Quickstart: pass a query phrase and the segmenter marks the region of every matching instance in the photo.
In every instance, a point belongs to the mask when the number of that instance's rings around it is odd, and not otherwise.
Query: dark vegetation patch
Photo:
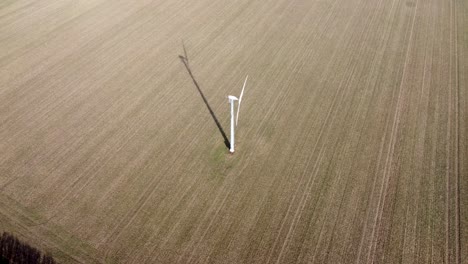
[[[0,263],[4,263],[19,264],[23,263],[34,264],[56,264],[55,260],[48,254],[43,253],[37,249],[20,240],[14,236],[8,233],[4,232],[0,237]]]

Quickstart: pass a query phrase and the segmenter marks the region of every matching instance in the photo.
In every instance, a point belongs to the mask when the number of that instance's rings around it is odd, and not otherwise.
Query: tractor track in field
[[[409,52],[413,41],[412,39],[417,10],[419,0],[416,0],[416,5],[409,31],[408,46],[406,47],[405,58],[402,75],[399,88],[398,89],[398,93],[394,117],[391,131],[389,147],[385,161],[383,179],[381,189],[379,193],[377,214],[375,215],[374,224],[372,230],[371,237],[373,242],[369,245],[370,249],[367,258],[367,263],[374,263],[378,243],[380,242],[380,232],[382,225],[382,218],[385,205],[385,197],[387,194],[388,187],[392,172],[391,170],[399,125],[400,121],[400,116],[402,109],[402,103],[403,99],[402,97],[403,85],[406,80],[407,65],[410,57]]]
[[[274,250],[279,242],[282,231],[286,222],[291,209],[291,205],[294,203],[295,197],[299,195],[298,191],[303,187],[302,181],[306,179],[306,173],[310,164],[311,159],[308,159],[308,162],[306,163],[304,172],[302,174],[300,182],[297,187],[294,195],[289,205],[283,220],[282,219],[281,225],[272,248],[269,254],[267,262],[270,262],[272,257],[274,253]],[[304,198],[310,194],[310,190],[303,194],[292,220],[292,222],[284,240],[278,256],[277,261],[278,262],[280,261],[286,245],[295,225],[296,219],[300,218],[299,212],[305,207]],[[315,153],[322,138],[323,132],[329,127],[333,125],[328,123],[330,122],[328,120],[330,117],[340,93],[339,89],[333,97],[333,101],[330,106],[327,113],[328,113],[319,131],[320,131],[316,142],[311,153]],[[313,176],[309,176],[308,180],[305,184],[305,190],[311,189],[310,180],[316,176],[317,171],[316,167],[317,163],[320,163],[321,157],[323,153],[323,147],[320,147],[316,162],[313,166]],[[327,67],[326,73],[330,68],[327,65]],[[335,54],[336,53],[332,54],[332,59]],[[351,18],[349,21],[353,20]]]
[[[455,115],[455,159],[455,196],[455,260],[457,264],[460,264],[462,260],[461,257],[461,252],[462,250],[460,241],[461,237],[460,224],[460,162],[459,158],[460,156],[460,122],[461,122],[459,114],[460,112],[460,100],[459,69],[458,40],[458,31],[459,33],[456,4],[453,0],[449,3],[451,3],[451,20],[454,22],[451,22],[453,29],[451,32],[454,32],[454,37],[450,39],[455,43],[450,46],[455,48],[454,54],[455,60],[454,58],[455,70],[454,69],[455,76],[454,85],[452,85],[455,89],[454,97],[455,99],[454,113]]]
[[[300,201],[300,205],[299,205],[295,215],[292,220],[291,226],[285,238],[277,260],[279,262],[287,244],[292,231],[298,220],[302,216],[297,214],[302,211],[303,211],[305,204],[303,201],[303,197],[309,197],[310,192],[309,188],[311,187],[310,183],[306,183],[306,191]],[[284,217],[276,239],[273,245],[272,250],[269,255],[268,263],[270,261],[274,250],[275,249],[281,235],[284,226],[287,221],[288,216],[292,205],[300,189],[301,184],[299,184],[295,194],[292,200],[289,204],[287,212]],[[330,115],[331,111],[335,109],[336,107],[335,99],[337,99],[337,95],[334,95],[334,100],[329,109],[326,120],[324,121],[323,126],[320,130],[319,136],[316,144],[321,141],[321,138],[323,134],[324,128],[328,122],[327,121]],[[354,15],[352,15],[348,22],[344,31],[346,31],[354,17]],[[323,148],[320,148],[319,156],[316,158],[320,161],[321,153],[323,152]],[[353,69],[351,74],[345,74],[350,78],[354,75],[353,73],[355,68],[350,68]],[[312,152],[313,154],[318,145],[315,145]],[[307,175],[304,171],[303,176]],[[327,71],[330,69],[327,65]],[[309,180],[314,177],[310,176]],[[332,127],[332,124],[327,125]],[[316,169],[311,170],[316,172]],[[363,28],[363,35],[365,31]],[[341,87],[342,83],[338,86]],[[309,163],[307,163],[306,166],[307,167]],[[334,55],[333,53],[332,59]],[[350,82],[350,80],[347,81]]]
[[[457,48],[458,44],[457,35],[458,31],[457,26],[455,4],[450,0],[450,33],[449,37],[450,51],[450,62],[449,66],[450,72],[454,71],[454,81],[451,75],[449,78],[448,101],[447,136],[447,140],[446,149],[447,153],[446,184],[446,249],[445,260],[447,264],[453,261],[457,264],[461,262],[460,245],[460,214],[459,195],[460,191],[459,184],[459,121],[459,100],[458,95],[459,91],[458,76],[458,55]],[[453,150],[454,154],[453,163],[450,154]],[[455,56],[454,60],[451,52],[453,47]],[[452,138],[454,138],[454,142],[452,145]],[[451,214],[452,210],[455,213]],[[453,238],[452,235],[452,228],[453,230]]]
[[[377,169],[380,167],[380,163],[383,152],[383,151],[385,144],[385,137],[381,140],[381,144],[379,147],[379,152],[377,160],[378,160]],[[357,256],[356,263],[359,263],[361,255],[361,251],[364,243],[364,238],[365,233],[363,231],[363,236],[362,234],[361,238],[357,252]],[[396,0],[394,0],[393,2],[392,0],[392,5],[391,9],[389,13],[392,18],[391,23],[389,23],[389,34],[391,31],[390,29],[394,23],[395,18],[395,14],[392,12],[394,9]],[[376,178],[375,181],[373,185],[372,184],[372,189],[370,193],[373,194],[377,182]],[[362,230],[365,231],[367,228],[368,221],[365,221],[364,226]],[[387,122],[386,123],[385,130],[386,132],[389,123]],[[370,210],[367,211],[369,212],[366,217],[367,219],[369,216]],[[388,43],[388,39],[387,39],[383,42]]]

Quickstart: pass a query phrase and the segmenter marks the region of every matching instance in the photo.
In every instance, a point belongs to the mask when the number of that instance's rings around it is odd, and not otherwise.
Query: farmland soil
[[[0,232],[8,232],[66,263],[468,263],[468,2],[460,0],[295,0],[188,1],[184,0],[60,0],[8,0],[0,2]],[[236,152],[230,155],[225,143],[230,131],[230,112],[227,95],[239,95],[245,76],[249,75],[236,130]]]

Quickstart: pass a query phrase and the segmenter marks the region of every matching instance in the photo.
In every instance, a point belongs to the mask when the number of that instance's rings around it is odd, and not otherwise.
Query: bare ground
[[[21,0],[0,2],[0,231],[9,231],[65,262],[107,263],[467,263],[468,223],[468,147],[467,140],[468,5],[466,1],[336,0],[197,1],[151,0],[128,1],[88,0],[41,1]],[[222,133],[229,132],[228,94],[238,95],[246,73],[250,77],[242,107],[235,154],[229,156]]]

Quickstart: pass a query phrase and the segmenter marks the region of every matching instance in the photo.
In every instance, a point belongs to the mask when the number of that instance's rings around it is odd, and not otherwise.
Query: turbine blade
[[[239,112],[242,99],[243,95],[247,80],[248,80],[248,75],[247,75],[245,80],[243,86],[239,99],[237,111],[236,120],[236,127],[238,123]]]

